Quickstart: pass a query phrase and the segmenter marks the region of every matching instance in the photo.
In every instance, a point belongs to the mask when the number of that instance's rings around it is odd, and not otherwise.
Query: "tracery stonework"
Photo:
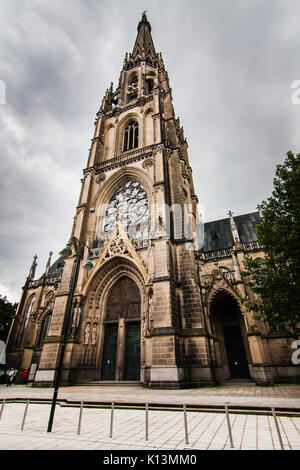
[[[107,320],[122,318],[140,318],[140,312],[141,308],[140,299],[140,295],[137,287],[135,283],[129,278],[123,278],[112,288],[107,304]]]
[[[299,380],[300,370],[291,361],[289,346],[294,337],[284,332],[272,332],[267,324],[258,321],[246,307],[247,301],[256,298],[243,275],[243,261],[246,254],[264,260],[264,252],[255,233],[259,218],[258,212],[236,216],[226,208],[224,219],[205,223],[200,222],[187,143],[179,119],[175,116],[169,79],[161,53],[156,53],[151,33],[151,27],[145,12],[138,26],[137,37],[131,54],[126,54],[119,82],[114,90],[113,83],[106,91],[96,115],[94,132],[76,209],[73,227],[70,231],[70,249],[73,254],[65,259],[59,258],[51,264],[51,252],[42,277],[35,279],[37,255],[31,264],[7,344],[8,366],[18,368],[33,367],[35,385],[53,385],[65,317],[74,274],[75,248],[74,236],[82,243],[84,251],[73,300],[64,365],[61,380],[66,383],[101,380],[118,381],[131,380],[148,386],[178,388],[220,382],[233,377],[248,377],[261,384],[271,384],[278,380]],[[92,269],[87,273],[83,267],[88,262]],[[213,175],[203,174],[202,178],[211,178],[213,188]]]

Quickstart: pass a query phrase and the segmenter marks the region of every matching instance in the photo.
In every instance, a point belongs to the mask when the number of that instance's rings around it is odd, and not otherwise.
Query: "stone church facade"
[[[7,345],[9,365],[22,369],[31,367],[31,379],[37,385],[53,385],[62,338],[63,325],[74,273],[76,244],[80,243],[84,250],[72,303],[63,367],[62,382],[69,383],[96,381],[112,382],[135,382],[150,386],[173,388],[204,385],[232,379],[249,379],[262,384],[299,379],[299,367],[293,365],[291,343],[295,339],[286,332],[270,331],[268,325],[254,319],[253,312],[247,311],[246,302],[254,296],[243,279],[243,258],[248,254],[258,258],[265,257],[254,228],[259,221],[258,212],[234,217],[230,211],[225,219],[202,224],[197,212],[197,198],[183,130],[174,112],[170,84],[161,54],[156,53],[152,39],[150,24],[143,13],[132,54],[126,55],[117,90],[111,85],[106,92],[96,117],[94,134],[86,167],[83,172],[82,185],[70,240],[71,256],[51,262],[51,252],[43,277],[35,280],[36,256],[31,266],[11,329]],[[88,263],[92,269],[86,271],[83,266]]]

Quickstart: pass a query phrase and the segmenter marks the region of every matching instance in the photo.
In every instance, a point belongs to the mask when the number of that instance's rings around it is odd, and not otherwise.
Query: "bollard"
[[[187,419],[186,408],[186,404],[183,405],[184,417],[185,433],[185,443],[188,444],[189,444],[188,435]]]
[[[23,418],[21,427],[21,431],[23,431],[24,427],[27,414],[29,403],[30,400],[28,399],[26,403],[26,405]]]
[[[0,421],[1,419],[4,407],[6,400],[7,399],[3,398],[2,404],[0,412]]]
[[[282,451],[283,450],[284,450],[283,442],[282,439],[279,427],[277,420],[275,409],[272,406],[271,408],[272,412],[275,424],[275,425],[277,432],[280,445]]]
[[[145,406],[145,440],[148,441],[148,428],[149,424],[148,419],[148,403],[146,403]]]
[[[234,448],[234,446],[233,442],[231,426],[229,416],[228,407],[229,406],[225,405],[225,409],[227,421],[228,428],[230,440],[230,447],[233,448]]]
[[[77,434],[80,435],[81,429],[82,416],[83,408],[83,401],[81,401],[80,409],[79,418],[78,427]]]
[[[111,408],[111,414],[110,429],[110,433],[109,437],[112,438],[113,436],[113,422],[114,408],[114,404],[112,401]]]

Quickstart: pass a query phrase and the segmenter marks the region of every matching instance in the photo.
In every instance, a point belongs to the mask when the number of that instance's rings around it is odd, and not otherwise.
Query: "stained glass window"
[[[38,337],[37,341],[37,345],[38,347],[42,346],[46,337],[48,330],[51,318],[51,314],[50,313],[46,315],[42,321]]]
[[[146,191],[140,183],[130,179],[126,179],[117,189],[107,205],[106,209],[104,227],[104,235],[112,232],[116,225],[116,219],[117,211],[119,211],[120,222],[127,231],[131,239],[143,239],[148,238],[148,199]]]

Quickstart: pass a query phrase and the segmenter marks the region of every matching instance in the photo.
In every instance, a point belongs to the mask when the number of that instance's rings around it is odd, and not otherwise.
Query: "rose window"
[[[131,179],[127,179],[118,187],[113,196],[107,205],[106,209],[104,227],[104,238],[113,231],[116,225],[117,213],[121,224],[125,228],[132,239],[143,239],[148,238],[148,199],[146,191],[140,183]]]

